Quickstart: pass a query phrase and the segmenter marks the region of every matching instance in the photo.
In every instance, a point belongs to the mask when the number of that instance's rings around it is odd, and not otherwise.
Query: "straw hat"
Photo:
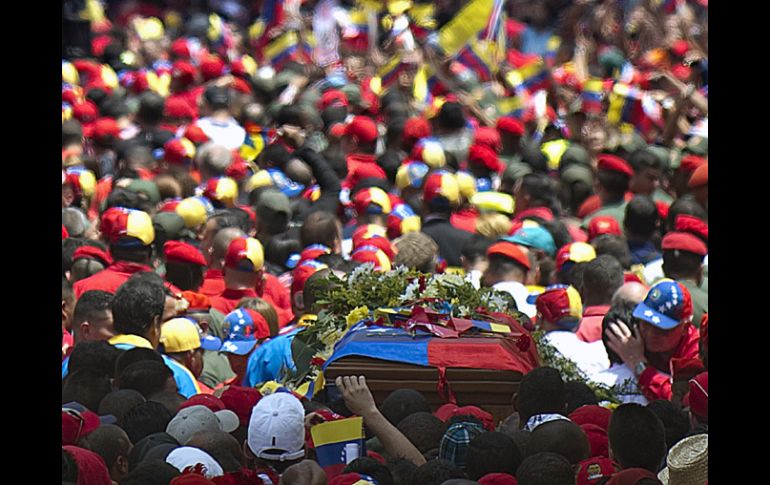
[[[658,478],[666,485],[704,485],[708,478],[708,434],[698,434],[684,439],[672,447],[667,457],[667,466],[658,474]]]

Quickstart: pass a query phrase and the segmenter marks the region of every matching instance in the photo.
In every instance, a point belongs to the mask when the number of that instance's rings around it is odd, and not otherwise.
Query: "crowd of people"
[[[65,1],[64,17],[88,24],[90,42],[62,61],[62,482],[87,485],[222,484],[530,485],[639,484],[704,485],[708,473],[708,0],[387,0],[207,0]],[[337,377],[338,396],[298,392],[284,382],[295,366],[292,339],[313,325],[321,308],[316,284],[332,275],[345,275],[364,264],[384,272],[401,266],[427,273],[456,273],[475,285],[510,294],[527,330],[545,332],[543,340],[574,365],[584,380],[574,381],[545,365],[525,374],[511,400],[512,414],[498,423],[478,402],[431,406],[427,397],[406,385],[376,403],[364,376]],[[364,445],[346,448],[341,466],[329,468],[314,428],[355,416],[363,418]],[[592,385],[610,387],[619,402],[601,401]]]

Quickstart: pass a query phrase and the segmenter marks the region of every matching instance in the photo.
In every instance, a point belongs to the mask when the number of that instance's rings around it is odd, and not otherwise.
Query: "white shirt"
[[[609,387],[622,387],[633,390],[634,394],[617,394],[622,403],[637,403],[643,405],[647,405],[648,401],[642,394],[638,387],[638,381],[632,370],[624,364],[613,364],[610,368],[593,374],[589,374],[589,379],[594,382],[605,385]],[[628,386],[623,385],[628,380]]]
[[[662,267],[664,259],[660,258],[647,263],[644,267],[643,271],[643,275],[645,280],[648,285],[652,285],[656,283],[665,277]]]
[[[233,150],[241,147],[245,141],[246,131],[236,122],[234,118],[231,118],[225,122],[217,121],[209,117],[198,119],[196,123],[204,133],[210,138],[213,143],[223,146],[229,150]]]
[[[606,370],[609,366],[609,360],[604,346],[601,340],[589,343],[581,341],[576,334],[570,331],[556,330],[548,332],[545,336],[546,342],[553,346],[564,357],[574,362],[581,371],[588,375]]]
[[[500,291],[507,292],[512,295],[516,303],[518,310],[527,315],[528,317],[533,318],[537,312],[535,305],[528,303],[526,298],[529,296],[529,292],[523,284],[519,282],[514,282],[500,282],[493,285],[493,289]]]

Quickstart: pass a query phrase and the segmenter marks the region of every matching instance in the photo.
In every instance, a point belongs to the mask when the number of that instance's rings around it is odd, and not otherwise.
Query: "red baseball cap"
[[[403,139],[414,141],[427,137],[431,135],[431,127],[426,119],[418,117],[413,117],[406,120],[403,131]]]
[[[692,172],[702,165],[707,164],[705,158],[696,155],[690,154],[685,156],[681,159],[679,168],[683,170],[688,172]]]
[[[195,112],[188,102],[179,97],[170,97],[166,99],[164,107],[164,116],[171,118],[178,118],[191,119],[195,118]]]
[[[293,271],[293,278],[291,286],[291,294],[293,295],[304,290],[305,283],[312,275],[321,270],[329,268],[328,266],[315,260],[305,260],[299,264]]]
[[[165,257],[168,262],[186,263],[207,266],[207,263],[200,250],[190,244],[174,240],[170,240],[165,243],[163,249]]]
[[[225,267],[242,271],[260,272],[264,265],[264,253],[262,245],[259,240],[252,238],[240,237],[233,240],[228,247],[225,257]]]
[[[261,399],[262,395],[257,389],[231,385],[221,395],[221,402],[224,404],[226,409],[233,411],[239,418],[241,426],[247,427],[254,407]]]
[[[225,67],[224,61],[216,55],[209,55],[200,61],[200,71],[204,81],[205,82],[212,80],[224,75]]]
[[[359,142],[369,144],[374,143],[378,137],[378,131],[376,123],[371,118],[364,116],[355,116],[350,122],[345,125],[344,135],[356,138]]]
[[[560,248],[556,255],[555,262],[557,272],[560,272],[565,264],[569,262],[577,263],[590,261],[596,258],[596,251],[590,244],[583,242],[572,242]]]
[[[524,125],[521,121],[516,118],[509,116],[503,116],[498,119],[496,125],[496,129],[500,132],[504,132],[515,135],[522,136],[524,133]]]
[[[75,445],[80,438],[87,435],[100,426],[101,422],[99,416],[91,411],[85,410],[82,411],[63,407],[61,416],[62,422],[62,446]]]
[[[474,144],[470,147],[468,157],[468,163],[482,166],[494,172],[500,172],[505,167],[499,159],[497,155],[493,149],[485,145]]]
[[[82,123],[88,123],[93,121],[97,119],[98,113],[98,107],[91,101],[87,100],[80,103],[74,105],[72,109],[72,115],[74,118]]]
[[[513,260],[519,264],[525,267],[528,272],[531,268],[531,264],[528,255],[523,251],[519,245],[506,241],[498,241],[490,246],[487,251],[487,256],[490,256],[494,254],[498,254]]]
[[[683,232],[670,232],[662,239],[661,248],[664,250],[680,250],[704,256],[708,253],[708,249],[705,243],[699,238],[689,233]]]
[[[193,143],[189,140],[185,138],[175,138],[166,142],[163,147],[164,153],[163,158],[167,163],[175,165],[190,165],[195,155],[196,149]]]
[[[393,245],[387,237],[376,236],[369,238],[363,239],[359,239],[357,244],[354,242],[353,248],[354,250],[367,245],[376,247],[380,249],[392,260],[395,256],[397,252]]]
[[[689,188],[697,188],[708,184],[708,162],[696,168],[692,174],[689,180],[688,185]]]
[[[172,66],[172,78],[181,82],[182,84],[187,85],[191,84],[195,81],[196,69],[192,64],[186,61],[176,61]]]
[[[72,258],[73,262],[82,259],[95,259],[101,262],[105,267],[110,265],[113,261],[109,253],[95,246],[86,245],[77,248],[74,253]]]
[[[436,417],[445,422],[455,416],[462,416],[467,415],[475,417],[481,421],[484,428],[488,431],[494,431],[495,427],[493,416],[488,412],[476,406],[465,406],[459,407],[455,404],[447,403],[438,408],[434,414]]]
[[[597,483],[602,480],[612,476],[620,470],[620,466],[607,457],[593,457],[578,463],[575,484],[578,485],[592,485]]]
[[[172,54],[176,57],[180,59],[189,59],[191,55],[187,40],[186,38],[177,38],[171,45],[170,49]]]
[[[353,233],[352,236],[353,247],[363,246],[362,241],[368,239],[379,236],[382,237],[387,237],[387,233],[386,229],[379,225],[375,224],[359,225]]]
[[[209,409],[213,412],[217,412],[226,409],[226,407],[223,401],[213,395],[207,394],[196,394],[189,398],[179,406],[178,411],[192,406],[201,405]]]
[[[592,218],[588,226],[588,241],[590,241],[602,234],[623,235],[623,232],[617,220],[611,216],[597,216]]]
[[[488,147],[496,153],[500,152],[502,148],[502,143],[500,133],[495,128],[487,127],[480,127],[476,129],[474,140],[474,144]]]
[[[331,106],[338,106],[347,107],[349,106],[349,102],[344,92],[334,89],[330,89],[323,93],[318,103],[319,110],[323,110]]]
[[[606,154],[600,154],[598,157],[598,169],[600,170],[613,171],[621,173],[631,177],[635,174],[633,170],[626,160],[623,159],[614,155]]]
[[[356,211],[359,215],[370,213],[388,215],[391,211],[392,207],[387,193],[378,187],[370,187],[358,191],[353,198],[353,204]]]
[[[683,402],[683,406],[689,406],[692,413],[703,420],[707,421],[708,417],[708,371],[705,371],[689,381],[689,391],[685,396]]]
[[[121,131],[115,119],[107,117],[97,118],[92,125],[92,138],[98,140],[106,140],[110,138],[115,139],[119,137]]]

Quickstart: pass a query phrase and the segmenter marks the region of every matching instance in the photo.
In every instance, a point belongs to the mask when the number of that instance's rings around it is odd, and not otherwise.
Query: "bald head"
[[[207,143],[201,147],[196,158],[196,162],[204,179],[221,176],[225,175],[225,169],[229,166],[232,161],[232,152],[223,146],[211,143]]]
[[[309,460],[303,460],[303,461],[286,469],[281,478],[280,485],[323,485],[327,483],[327,479],[325,474],[321,467],[315,461]]]
[[[210,454],[222,467],[225,473],[234,472],[240,469],[245,460],[242,449],[238,442],[233,436],[226,432],[217,430],[218,431],[204,431],[194,434],[184,445],[198,448]]]
[[[575,422],[564,420],[555,420],[537,426],[531,434],[527,450],[529,454],[544,452],[552,452],[564,456],[573,466],[590,456],[590,448],[588,438],[582,429]]]
[[[224,259],[228,247],[233,240],[239,237],[246,237],[246,234],[240,229],[236,227],[231,227],[220,230],[214,238],[212,245],[212,261],[218,262]]]
[[[611,304],[614,305],[619,304],[621,301],[630,303],[636,305],[643,301],[649,289],[643,284],[636,282],[629,282],[622,285],[613,295]]]

